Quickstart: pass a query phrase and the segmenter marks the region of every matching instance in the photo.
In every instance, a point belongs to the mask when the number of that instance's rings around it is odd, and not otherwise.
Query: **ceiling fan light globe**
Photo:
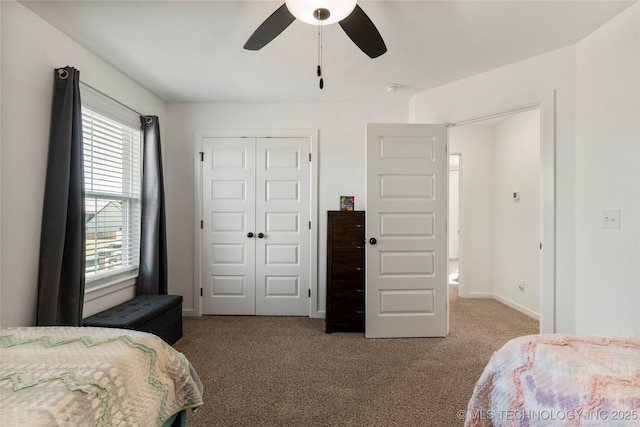
[[[297,19],[309,24],[316,25],[320,23],[327,25],[338,22],[349,16],[356,6],[357,0],[285,0],[286,5],[289,10]],[[328,9],[331,15],[325,20],[320,21],[316,19],[314,12],[318,9]]]

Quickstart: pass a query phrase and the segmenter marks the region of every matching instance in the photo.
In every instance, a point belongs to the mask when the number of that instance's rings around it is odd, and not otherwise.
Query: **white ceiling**
[[[242,46],[258,25],[285,1],[215,1],[39,1],[23,0],[24,5],[134,80],[167,102],[353,102],[386,100],[392,97],[408,99],[415,93],[576,43],[636,1],[603,0],[599,1],[477,1],[361,1],[357,2],[375,24],[386,43],[388,52],[376,59],[370,59],[356,47],[337,24],[324,27],[323,70],[325,89],[319,90],[316,72],[318,57],[317,27],[297,21],[260,51],[245,51]],[[398,93],[388,93],[383,89],[392,82],[402,85]]]

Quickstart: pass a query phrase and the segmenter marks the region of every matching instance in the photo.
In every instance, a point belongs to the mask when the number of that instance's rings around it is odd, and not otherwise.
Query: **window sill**
[[[107,295],[135,285],[137,280],[138,275],[135,271],[133,272],[123,273],[119,275],[107,278],[99,281],[99,284],[95,285],[90,288],[85,290],[85,303],[105,296]]]

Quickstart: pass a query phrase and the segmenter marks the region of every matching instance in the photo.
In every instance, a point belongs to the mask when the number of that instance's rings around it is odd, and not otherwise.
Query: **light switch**
[[[620,229],[620,209],[614,209],[612,210],[603,210],[602,217],[602,228],[615,229]]]

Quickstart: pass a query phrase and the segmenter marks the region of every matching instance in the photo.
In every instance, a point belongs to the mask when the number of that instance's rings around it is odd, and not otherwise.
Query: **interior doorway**
[[[459,237],[460,195],[460,176],[461,154],[449,154],[449,185],[448,189],[449,193],[448,230],[448,251],[449,267],[448,271],[449,277],[449,285],[458,285],[459,279]]]
[[[450,283],[457,283],[458,296],[468,298],[493,298],[539,321],[541,309],[541,259],[539,245],[542,240],[541,141],[541,125],[540,108],[534,108],[454,127],[449,134],[450,156],[449,251],[450,269],[458,268],[450,273]],[[459,213],[459,226],[455,225],[455,212]],[[456,208],[456,189],[458,199]]]

